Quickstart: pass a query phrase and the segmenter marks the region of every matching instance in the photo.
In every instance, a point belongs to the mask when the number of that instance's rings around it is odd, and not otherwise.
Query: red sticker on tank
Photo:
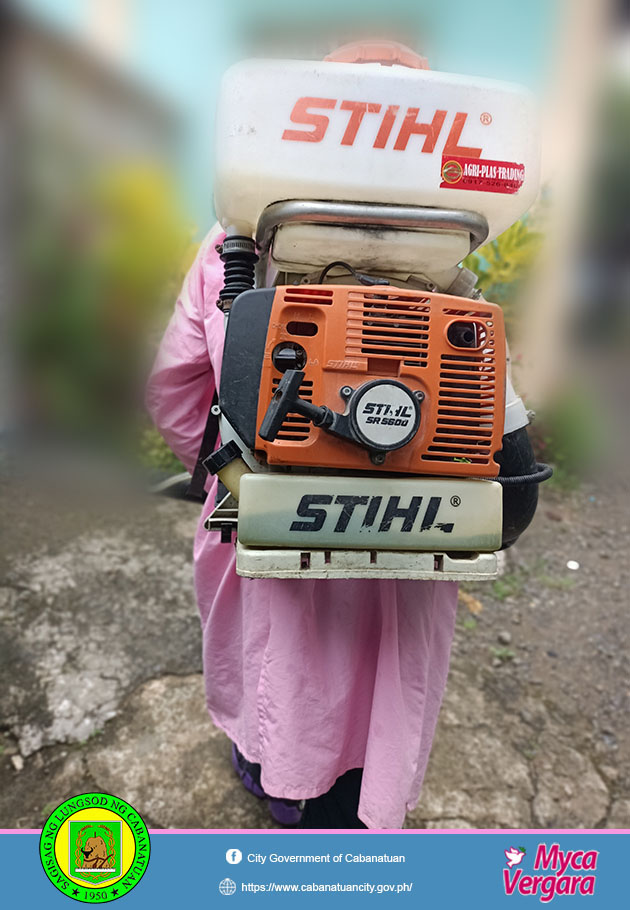
[[[442,160],[440,188],[448,188],[508,194],[515,194],[523,184],[525,174],[524,165],[512,162],[474,158],[443,156]]]

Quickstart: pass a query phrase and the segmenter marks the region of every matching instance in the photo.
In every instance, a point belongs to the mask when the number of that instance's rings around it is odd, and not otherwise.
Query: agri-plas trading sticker
[[[508,194],[515,194],[523,184],[525,172],[524,165],[513,162],[474,158],[443,156],[442,160],[440,188],[449,188]]]

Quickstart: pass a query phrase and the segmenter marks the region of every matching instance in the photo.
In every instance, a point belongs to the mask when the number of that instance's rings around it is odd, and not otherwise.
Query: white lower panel
[[[248,547],[237,541],[236,571],[240,576],[257,578],[373,578],[451,580],[491,580],[497,577],[497,558],[495,553],[483,553],[468,557],[455,557],[442,553],[398,551],[389,551],[281,549]]]
[[[240,481],[238,527],[239,540],[248,547],[289,548],[307,550],[418,551],[437,553],[448,552],[493,552],[500,548],[502,536],[502,486],[494,481],[454,477],[346,476],[259,474],[244,474]]]

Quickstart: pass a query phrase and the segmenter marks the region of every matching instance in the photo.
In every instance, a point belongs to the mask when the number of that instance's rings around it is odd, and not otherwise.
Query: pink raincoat
[[[203,631],[203,654],[208,709],[215,724],[227,733],[247,759],[262,765],[261,783],[267,793],[279,798],[304,799],[321,795],[348,769],[364,767],[358,817],[370,828],[401,828],[405,815],[418,801],[447,675],[457,598],[456,583],[380,580],[294,580],[246,579],[235,575],[235,549],[204,529],[203,523],[216,501],[213,482],[199,522],[194,545],[195,584]],[[194,466],[220,368],[224,338],[223,316],[214,304],[222,282],[222,265],[213,246],[223,238],[217,227],[208,235],[189,273],[164,336],[148,387],[148,409],[168,444],[189,470]]]

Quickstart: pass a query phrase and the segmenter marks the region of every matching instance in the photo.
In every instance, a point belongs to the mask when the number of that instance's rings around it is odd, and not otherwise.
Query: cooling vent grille
[[[349,293],[346,345],[347,358],[374,357],[401,362],[408,366],[423,367],[427,366],[430,313],[428,298],[407,296],[403,297],[380,292],[378,294],[354,292]]]
[[[497,399],[496,390],[496,363],[493,324],[491,319],[484,318],[487,314],[448,310],[444,309],[444,314],[462,316],[473,322],[478,333],[478,347],[473,350],[464,349],[441,354],[440,365],[437,420],[436,430],[431,443],[422,457],[424,461],[445,462],[459,461],[476,465],[490,465],[492,457],[493,428],[495,424]]]
[[[333,305],[333,290],[319,286],[315,287],[301,287],[290,286],[284,289],[283,300],[286,303]]]
[[[279,440],[284,440],[296,442],[306,440],[309,438],[312,427],[312,423],[307,418],[297,414],[289,414],[285,419],[276,438]],[[299,393],[299,397],[310,402],[313,400],[313,382],[309,380],[304,380],[300,386]],[[278,376],[273,378],[272,383],[272,390],[274,394],[282,377]]]

